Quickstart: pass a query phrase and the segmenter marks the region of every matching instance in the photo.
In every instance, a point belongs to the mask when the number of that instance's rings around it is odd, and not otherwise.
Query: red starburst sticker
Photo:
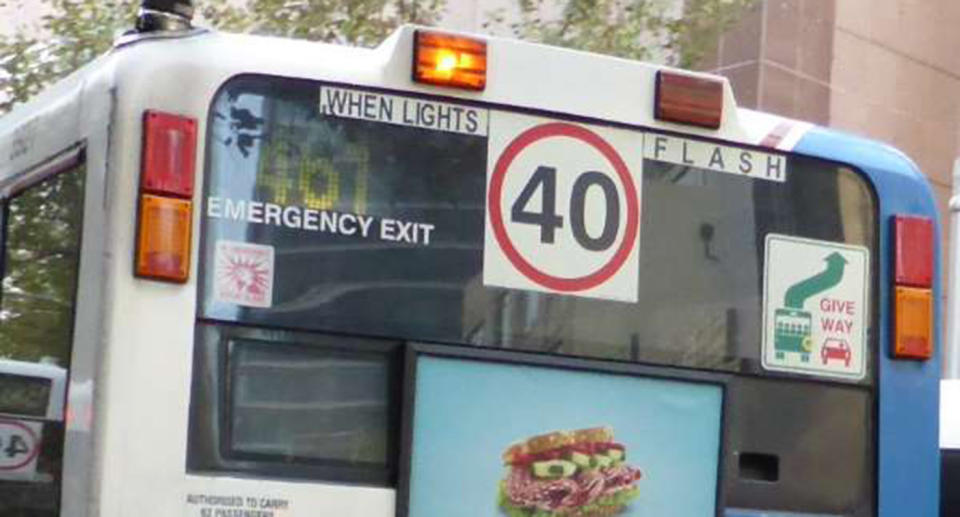
[[[218,241],[215,254],[215,274],[214,298],[218,301],[245,306],[266,308],[271,306],[274,270],[274,247],[248,243],[225,241]]]

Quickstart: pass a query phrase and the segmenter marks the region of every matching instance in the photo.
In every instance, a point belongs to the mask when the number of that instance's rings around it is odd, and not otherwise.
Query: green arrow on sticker
[[[839,284],[843,277],[844,269],[847,261],[839,252],[834,252],[824,259],[827,265],[825,270],[813,276],[796,283],[787,289],[784,300],[785,307],[801,309],[807,299],[819,293],[827,290]]]

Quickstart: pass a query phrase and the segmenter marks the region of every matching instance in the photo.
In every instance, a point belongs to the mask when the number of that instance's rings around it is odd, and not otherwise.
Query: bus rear
[[[937,223],[929,188],[908,159],[877,144],[737,107],[724,79],[508,40],[457,35],[404,27],[375,51],[221,34],[132,41],[113,52],[111,77],[118,83],[109,171],[104,184],[108,225],[104,251],[103,367],[97,375],[92,495],[71,500],[92,515],[301,516],[588,516],[935,515],[937,507],[936,389]]]

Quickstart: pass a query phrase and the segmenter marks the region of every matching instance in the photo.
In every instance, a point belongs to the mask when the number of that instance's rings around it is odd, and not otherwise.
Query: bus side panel
[[[55,385],[55,392],[66,393],[67,400],[55,414],[60,414],[66,408],[64,441],[62,449],[62,478],[60,490],[60,515],[83,517],[95,513],[92,492],[100,471],[94,465],[100,445],[95,438],[95,402],[101,338],[104,233],[97,230],[104,226],[103,185],[106,168],[110,116],[113,103],[109,71],[102,73],[71,77],[38,97],[33,104],[6,116],[4,129],[0,129],[0,174],[5,179],[1,194],[7,196],[39,181],[42,176],[53,171],[69,156],[78,154],[85,171],[84,207],[82,236],[71,349],[68,386]]]
[[[97,514],[96,501],[96,487],[100,481],[99,459],[104,445],[97,437],[99,412],[95,409],[101,406],[102,388],[100,378],[104,350],[103,343],[104,283],[106,266],[104,252],[106,233],[103,229],[108,225],[105,210],[104,188],[109,150],[109,133],[114,102],[112,86],[112,69],[107,68],[104,72],[90,76],[84,86],[80,118],[86,144],[86,168],[83,222],[73,338],[73,347],[68,404],[71,410],[68,420],[65,446],[62,514],[81,517]]]
[[[895,150],[854,137],[822,129],[816,129],[807,134],[794,149],[798,152],[856,165],[867,175],[874,186],[879,200],[880,250],[878,278],[879,288],[879,324],[878,377],[878,516],[885,517],[908,515],[917,516],[938,516],[939,474],[938,424],[940,362],[940,316],[941,312],[940,225],[933,196],[927,183],[911,161]],[[934,269],[934,324],[936,355],[929,361],[896,360],[891,358],[891,277],[892,251],[890,218],[896,214],[920,215],[932,218],[936,223],[936,249]]]

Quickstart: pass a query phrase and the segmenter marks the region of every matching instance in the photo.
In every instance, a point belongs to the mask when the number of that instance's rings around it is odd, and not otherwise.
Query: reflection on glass
[[[30,454],[28,443],[39,444],[39,455],[17,468],[0,470],[0,512],[13,511],[16,515],[49,516],[59,515],[59,509],[64,433],[64,421],[47,419],[60,417],[66,390],[65,380],[70,359],[82,222],[84,167],[79,165],[20,191],[5,203],[4,222],[3,276],[0,291],[0,411],[8,429],[15,429],[4,450],[9,465],[11,455]]]
[[[4,413],[38,417],[46,416],[50,396],[51,380],[25,376],[17,376],[6,374],[0,374],[0,413]]]
[[[400,432],[396,418],[400,400],[398,341],[380,340],[237,326],[214,325],[198,324],[193,379],[187,465],[189,472],[241,472],[288,478],[326,479],[349,483],[364,483],[387,486],[396,481],[396,446]]]
[[[254,341],[233,341],[230,354],[232,385],[230,419],[232,427],[232,450],[237,453],[280,456],[286,459],[326,460],[382,464],[386,462],[389,374],[385,356],[308,349]]]
[[[4,273],[0,298],[0,358],[37,362],[41,360],[66,367],[69,362],[79,254],[79,241],[81,229],[84,174],[81,169],[62,173],[31,187],[8,201],[6,212],[6,233],[4,253]]]

